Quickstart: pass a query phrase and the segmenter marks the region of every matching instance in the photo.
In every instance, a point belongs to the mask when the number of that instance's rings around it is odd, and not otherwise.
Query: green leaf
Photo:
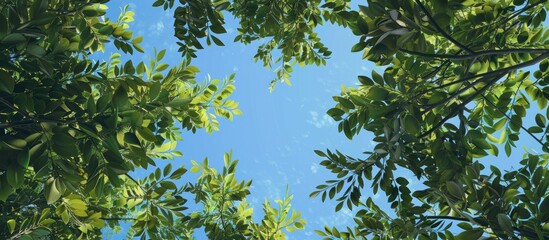
[[[155,70],[159,72],[163,71],[169,67],[169,65],[165,63],[161,63],[163,64],[159,64],[156,68]]]
[[[176,184],[170,181],[162,181],[161,183],[160,181],[160,185],[165,188],[168,189],[173,189],[173,190],[177,189]]]
[[[407,132],[413,135],[415,135],[419,134],[421,130],[421,126],[419,125],[419,121],[413,116],[409,114],[407,114],[404,118],[404,128],[406,131]]]
[[[126,89],[120,86],[115,90],[112,100],[115,106],[122,108],[129,105],[129,100],[128,95]]]
[[[497,216],[497,220],[499,225],[504,231],[504,232],[510,236],[514,236],[513,224],[512,224],[511,220],[507,214],[501,213],[500,212]]]
[[[191,98],[178,98],[171,101],[166,104],[165,105],[169,107],[178,107],[178,108],[187,106],[188,104],[192,102],[193,99]]]
[[[389,93],[385,88],[378,86],[371,86],[366,94],[366,98],[372,100],[377,101],[381,101],[386,100],[387,97]]]
[[[342,97],[338,97],[337,100],[342,106],[348,109],[354,109],[355,107],[355,105],[348,99]]]
[[[92,5],[93,6],[85,6],[81,11],[84,16],[89,17],[94,17],[99,16],[104,14],[104,12]]]
[[[214,43],[218,46],[225,46],[223,42],[221,40],[216,37],[212,35],[210,36]]]
[[[351,130],[351,125],[350,127],[349,121],[346,120],[342,122],[343,124],[343,131],[346,137],[350,140],[352,140],[353,136],[353,134]],[[331,198],[333,198],[332,196]]]
[[[46,200],[48,204],[52,204],[58,200],[61,196],[61,194],[57,187],[55,183],[56,181],[57,180],[53,178],[49,178],[45,184],[45,190]]]
[[[74,138],[68,134],[67,134],[63,132],[59,132],[54,134],[52,138],[53,146],[53,150],[58,154],[64,157],[68,157],[77,156],[79,153],[79,151]]]
[[[218,34],[226,33],[227,32],[223,26],[221,25],[214,24],[216,25],[210,25],[210,30],[215,33]]]
[[[18,162],[21,167],[25,169],[28,167],[30,160],[30,156],[29,151],[26,147],[23,151],[19,152],[18,157]]]
[[[46,53],[46,52],[43,47],[40,46],[36,44],[29,44],[26,50],[28,54],[33,55],[37,57],[41,57],[45,55]]]
[[[544,128],[546,125],[546,119],[543,115],[538,113],[537,115],[536,113],[535,119],[536,123],[539,127]]]
[[[8,199],[9,196],[15,192],[15,188],[13,188],[9,183],[8,185],[7,179],[4,174],[4,177],[0,177],[0,200],[4,202]]]
[[[27,143],[25,140],[19,139],[11,139],[11,140],[4,142],[3,143],[7,145],[10,148],[16,150],[22,150],[26,147]]]
[[[357,52],[361,51],[367,47],[367,43],[365,42],[360,42],[356,44],[351,48],[351,52]]]
[[[471,230],[473,229],[471,225],[472,224],[470,224],[466,222],[461,222],[457,224],[458,226],[459,227],[465,230]]]
[[[7,221],[8,226],[10,234],[13,234],[14,230],[15,232],[16,221],[13,219],[11,219]]]
[[[338,108],[332,108],[327,111],[327,114],[336,120],[341,120],[341,115],[342,117],[345,113],[346,112]]]
[[[26,39],[23,34],[19,33],[12,33],[8,35],[0,42],[3,44],[10,45],[25,42],[26,40]]]
[[[384,81],[382,76],[374,70],[373,72],[372,70],[372,77],[374,81],[378,84],[382,86],[384,85]]]
[[[110,35],[114,30],[113,26],[109,25],[105,25],[107,26],[102,26],[104,27],[99,28],[98,32],[104,35]]]
[[[181,167],[179,168],[172,173],[169,178],[176,180],[178,179],[188,171],[185,168]]]
[[[171,172],[172,166],[170,163],[166,165],[163,170],[163,176],[167,177],[170,172]]]
[[[135,45],[140,44],[143,40],[143,36],[138,36],[136,37],[132,40],[132,44]]]
[[[126,133],[124,133],[124,139],[125,143],[138,147],[141,147],[141,144],[138,138],[134,133],[128,132]]]
[[[128,75],[133,75],[135,73],[135,69],[131,60],[127,61],[124,65],[124,73]]]
[[[446,185],[448,192],[454,197],[459,199],[463,198],[464,194],[464,191],[462,186],[452,181],[448,181]]]
[[[26,168],[22,168],[18,166],[11,164],[13,165],[9,165],[6,173],[7,177],[7,181],[9,185],[10,185],[14,188],[19,188],[24,182],[24,175]]]
[[[156,61],[158,62],[160,61],[164,58],[166,51],[164,48],[163,50],[159,51],[157,55],[156,56]]]
[[[529,37],[529,33],[528,31],[524,31],[520,33],[517,37],[517,42],[519,43],[523,43],[527,41]]]
[[[361,33],[365,35],[369,33],[369,28],[367,22],[362,17],[358,17],[357,20],[357,26]]]
[[[443,12],[442,12],[435,14],[433,17],[435,21],[438,25],[444,29],[450,24],[451,18],[449,15]]]
[[[144,127],[140,127],[138,128],[137,129],[137,133],[144,139],[150,142],[154,142],[156,141],[156,137],[154,133],[149,129]]]
[[[358,76],[358,78],[359,82],[365,86],[369,86],[374,85],[374,84],[373,80],[366,76]]]
[[[544,198],[544,199],[540,205],[539,208],[541,213],[540,214],[540,221],[543,222],[549,222],[549,198]]]
[[[397,46],[401,47],[407,44],[411,40],[415,37],[416,33],[415,31],[410,31],[400,36],[397,40]]]
[[[479,229],[475,229],[473,230],[468,230],[463,232],[456,236],[456,239],[459,240],[476,240],[481,238],[484,232],[483,230]]]
[[[189,171],[192,173],[196,173],[200,171],[200,167],[196,165],[194,165]]]
[[[0,92],[4,92],[9,94],[13,93],[14,87],[15,85],[15,81],[10,74],[2,70],[0,70]]]

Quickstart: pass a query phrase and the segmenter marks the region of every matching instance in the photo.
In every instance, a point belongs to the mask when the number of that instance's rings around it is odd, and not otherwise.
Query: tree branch
[[[136,218],[128,217],[104,217],[100,217],[99,219],[106,221],[133,221],[137,220]],[[56,220],[61,220],[61,218],[59,217],[55,217],[56,216],[52,217],[49,218]]]
[[[438,58],[442,59],[457,60],[463,60],[474,59],[482,56],[495,55],[499,55],[517,53],[543,54],[549,52],[549,49],[524,49],[518,48],[510,49],[492,50],[480,51],[473,54],[466,55],[448,54],[433,54],[413,51],[402,48],[398,49],[403,52],[411,55],[415,55],[423,57]]]
[[[431,219],[442,220],[446,220],[463,221],[468,221],[468,219],[459,217],[449,216],[425,216],[426,219]]]
[[[17,122],[14,122],[0,123],[0,129],[10,128],[15,127],[22,125],[24,125],[38,123],[34,120],[29,119],[25,119]]]
[[[472,54],[476,53],[470,49],[466,46],[456,40],[442,29],[436,22],[427,9],[420,1],[421,0],[415,0],[415,1],[420,7],[424,13],[425,13],[429,20],[433,25],[442,35],[444,37],[457,46],[471,54]]]
[[[512,120],[512,118],[505,112],[498,108],[496,104],[495,104],[490,100],[483,95],[482,96],[483,98],[499,112],[505,116],[510,122],[520,126],[520,128],[526,132],[528,134],[542,146],[542,147],[546,145],[537,137],[534,134],[521,124],[518,124]]]
[[[539,1],[539,2],[525,6],[525,7],[517,11],[505,19],[504,18],[503,23],[505,23],[510,20],[525,12],[530,9],[540,4],[542,4],[545,2],[543,1]]]
[[[422,138],[429,135],[430,134],[436,130],[450,119],[454,117],[459,111],[480,94],[490,87],[490,86],[503,76],[505,74],[501,74],[501,75],[496,76],[482,88],[470,96],[465,99],[465,100],[456,107],[455,106],[454,110],[431,128],[422,134],[418,136],[418,138]],[[447,98],[447,100],[442,102],[444,102],[444,103],[448,101],[454,97],[454,96]],[[474,87],[474,84],[469,85],[473,87]]]
[[[133,221],[137,220],[136,218],[128,217],[113,217],[109,218],[100,218],[101,220],[110,221]]]
[[[58,119],[52,119],[33,117],[29,117],[33,119],[24,119],[20,121],[14,122],[0,123],[0,129],[6,128],[15,127],[22,125],[33,124],[45,122],[56,123],[65,124],[69,124],[78,122],[78,119],[75,118],[73,119],[62,120]]]
[[[523,68],[533,65],[549,57],[549,50],[543,54],[529,61],[505,68],[472,76],[467,77],[457,80],[453,82],[444,84],[428,89],[417,94],[413,98],[419,97],[424,94],[433,90],[439,89],[450,86],[456,84],[464,82],[481,77],[483,77],[483,79],[478,80],[472,83],[467,87],[463,90],[459,90],[457,93],[458,95],[473,86],[480,82],[484,79],[489,78]]]
[[[443,220],[461,221],[464,222],[470,222],[468,219],[459,217],[449,216],[425,216],[426,219]],[[526,229],[517,227],[513,227],[513,230],[519,232],[521,236],[528,237],[534,237],[534,238],[538,237],[536,233]],[[549,238],[549,236],[544,236],[543,240],[548,240]]]

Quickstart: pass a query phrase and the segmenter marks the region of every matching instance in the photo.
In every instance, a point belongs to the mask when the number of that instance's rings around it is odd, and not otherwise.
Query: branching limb
[[[476,81],[467,86],[465,90],[459,91],[458,95],[460,94],[472,86],[476,85],[482,81],[487,78],[491,78],[502,74],[504,75],[509,72],[527,67],[535,64],[549,57],[549,50],[543,54],[529,61],[505,68],[500,69],[493,71],[467,77],[448,83],[444,84],[428,89],[417,94],[413,98],[418,97],[426,93],[434,90],[443,88],[448,87],[452,85],[462,83],[474,79],[479,78],[483,78]]]
[[[452,118],[460,111],[469,103],[480,94],[490,87],[490,86],[503,76],[503,74],[501,75],[495,76],[492,80],[479,90],[470,96],[465,99],[464,101],[454,108],[452,112],[445,117],[439,122],[433,126],[433,127],[422,134],[418,136],[418,138],[422,138],[429,135],[440,127],[445,123]],[[452,98],[448,98],[446,99],[450,99]],[[446,102],[448,101],[443,101]]]
[[[545,145],[542,140],[535,136],[534,134],[521,124],[519,124],[513,121],[511,117],[505,112],[503,111],[499,108],[490,100],[483,95],[482,96],[483,98],[499,112],[505,116],[510,122],[515,124],[518,126],[534,139],[537,142],[543,147]]]
[[[541,54],[549,52],[549,49],[526,49],[518,48],[508,49],[494,50],[480,51],[473,54],[466,55],[448,54],[433,54],[420,52],[409,50],[402,48],[398,49],[405,53],[418,56],[431,58],[435,58],[453,60],[459,61],[460,60],[465,60],[474,59],[482,56],[499,55],[518,53]]]
[[[426,219],[437,220],[447,220],[465,222],[471,222],[466,218],[451,216],[425,216]],[[513,227],[513,230],[517,232],[522,236],[524,237],[537,238],[538,236],[536,233],[531,231],[527,229],[517,227]],[[543,240],[548,240],[549,236],[544,236]],[[487,226],[482,226],[485,227]]]

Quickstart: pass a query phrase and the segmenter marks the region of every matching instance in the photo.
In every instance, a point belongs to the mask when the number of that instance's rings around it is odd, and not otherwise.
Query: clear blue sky
[[[208,73],[213,78],[223,78],[236,72],[236,90],[231,98],[239,102],[243,115],[235,118],[233,122],[221,121],[220,131],[210,134],[200,131],[195,134],[188,132],[183,133],[184,140],[178,144],[178,149],[185,155],[175,160],[174,165],[183,164],[189,168],[191,159],[201,162],[206,156],[214,166],[221,167],[224,152],[233,151],[233,156],[240,160],[236,176],[241,180],[253,179],[252,193],[248,200],[254,204],[256,219],[262,213],[260,204],[267,198],[272,200],[282,197],[287,184],[294,197],[293,206],[302,213],[308,223],[306,230],[289,234],[289,239],[319,239],[314,233],[314,229],[321,229],[326,224],[332,226],[344,226],[353,224],[352,215],[349,211],[334,212],[335,202],[331,201],[322,204],[319,198],[309,200],[308,196],[316,186],[336,177],[318,164],[322,159],[315,155],[313,149],[337,149],[348,155],[362,157],[361,153],[372,148],[371,135],[364,131],[351,142],[342,134],[338,133],[336,123],[324,113],[335,104],[331,97],[338,95],[342,85],[351,86],[357,84],[356,75],[369,75],[374,66],[370,63],[361,59],[361,53],[351,53],[350,49],[358,39],[347,30],[330,25],[319,28],[320,36],[333,53],[325,67],[315,67],[297,68],[292,77],[293,87],[280,84],[272,94],[268,92],[269,81],[274,78],[274,73],[252,60],[258,44],[246,45],[231,42],[235,35],[236,24],[230,15],[226,26],[228,33],[220,36],[226,45],[225,47],[212,46],[198,52],[198,58],[191,63],[201,69],[198,80],[206,79]],[[168,50],[164,61],[172,65],[177,64],[181,59],[173,32],[171,11],[166,12],[159,8],[154,8],[147,4],[131,4],[130,9],[136,12],[135,21],[131,26],[135,33],[144,36],[143,46],[151,56],[153,48]],[[109,16],[117,16],[119,9],[124,3],[120,1],[112,1],[109,5]],[[410,179],[412,189],[416,183],[420,187],[415,179]],[[384,206],[385,198],[381,195],[380,201]],[[190,179],[194,180],[197,176],[192,174]],[[364,190],[363,195],[368,196],[369,192]]]
[[[301,211],[308,223],[305,230],[289,234],[290,239],[317,239],[313,231],[327,225],[343,226],[347,223],[352,224],[352,215],[349,211],[334,212],[335,202],[322,203],[319,198],[312,199],[308,197],[317,185],[335,177],[318,164],[322,159],[314,154],[315,149],[336,149],[353,156],[359,156],[364,151],[372,147],[369,138],[365,133],[351,142],[344,135],[337,132],[337,124],[325,112],[335,105],[331,97],[339,95],[342,85],[356,85],[358,75],[366,75],[372,68],[371,63],[361,60],[361,53],[351,54],[350,47],[358,40],[349,31],[330,25],[320,28],[320,35],[333,54],[324,67],[296,67],[292,77],[293,87],[280,83],[272,94],[268,91],[269,83],[274,77],[274,73],[252,60],[258,44],[246,45],[231,42],[236,35],[236,23],[231,16],[227,16],[227,27],[228,33],[220,36],[226,45],[225,47],[212,46],[198,52],[198,57],[191,64],[200,68],[197,80],[202,81],[209,75],[213,78],[223,78],[236,72],[235,92],[231,98],[239,102],[243,115],[237,117],[232,121],[221,121],[220,131],[210,134],[200,131],[195,134],[188,132],[183,133],[184,140],[178,144],[178,149],[185,155],[175,160],[174,165],[183,164],[190,167],[190,160],[202,161],[207,156],[213,166],[222,167],[223,152],[233,151],[233,157],[240,160],[236,177],[242,180],[253,179],[252,192],[248,199],[254,206],[254,217],[262,216],[261,203],[267,198],[272,200],[283,197],[287,184],[294,197],[293,205],[296,210]],[[129,8],[135,12],[135,21],[130,25],[136,34],[144,36],[143,48],[152,56],[153,49],[168,49],[164,61],[172,65],[178,64],[182,57],[177,51],[176,39],[173,35],[172,11],[165,12],[160,8],[153,8],[148,4],[131,4]],[[109,16],[117,16],[124,2],[114,1],[109,4]]]

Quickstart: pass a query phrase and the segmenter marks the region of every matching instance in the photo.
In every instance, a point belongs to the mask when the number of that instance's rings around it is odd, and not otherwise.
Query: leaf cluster
[[[355,88],[344,88],[340,96],[333,97],[338,105],[326,112],[339,122],[338,129],[351,139],[363,130],[373,133],[375,145],[363,162],[339,153],[317,152],[326,159],[321,163],[336,174],[338,178],[318,187],[313,196],[324,191],[323,200],[328,196],[339,202],[335,210],[340,210],[346,202],[349,209],[357,205],[360,209],[355,216],[356,226],[343,231],[328,227],[318,233],[323,236],[345,239],[402,239],[406,238],[433,239],[479,239],[484,236],[495,238],[545,239],[548,234],[545,209],[538,208],[549,194],[544,178],[547,168],[547,96],[544,92],[547,79],[548,33],[544,24],[548,5],[546,1],[381,1],[369,0],[367,6],[360,6],[356,22],[349,27],[360,39],[351,51],[362,52],[364,58],[386,67],[381,74],[373,70],[371,76],[358,76],[359,86]],[[501,158],[500,150],[509,158],[516,147],[520,137],[527,135],[543,153],[537,154],[526,152],[520,160],[508,159],[520,164],[521,168],[503,173],[500,166],[492,166],[487,170],[480,159],[489,156]],[[395,214],[383,212],[371,198],[356,198],[366,193],[364,186],[365,181],[370,182],[374,194],[382,189]],[[411,175],[420,183],[410,187],[411,180],[401,174]],[[348,200],[354,186],[359,187],[353,201]],[[461,228],[461,233],[450,227],[456,224]],[[358,162],[362,162],[364,168],[356,168]]]
[[[229,99],[234,89],[234,74],[224,80],[208,79],[202,83],[195,80],[198,69],[184,61],[172,67],[162,61],[166,50],[156,51],[149,62],[132,62],[117,52],[105,60],[92,60],[92,54],[112,46],[126,54],[143,53],[142,36],[134,36],[128,25],[133,21],[134,13],[123,8],[117,20],[106,18],[106,1],[13,1],[2,2],[0,10],[0,152],[2,159],[0,166],[0,239],[83,238],[101,238],[106,228],[117,229],[122,222],[129,220],[132,224],[127,236],[148,239],[191,238],[194,229],[189,227],[185,194],[189,194],[195,185],[178,183],[187,170],[183,166],[173,169],[171,163],[157,167],[158,160],[179,158],[183,154],[175,149],[183,131],[195,132],[202,128],[211,133],[219,128],[219,118],[230,119],[241,114],[236,101]],[[259,231],[272,231],[283,237],[279,229],[258,226]],[[149,175],[141,179],[132,177],[138,171]],[[237,195],[240,201],[244,201],[248,191],[244,190],[246,194]],[[289,211],[289,203],[285,202],[283,213]],[[301,219],[291,218],[299,224],[304,225]],[[251,208],[246,207],[242,209],[250,212]],[[199,177],[200,185],[205,181]]]

